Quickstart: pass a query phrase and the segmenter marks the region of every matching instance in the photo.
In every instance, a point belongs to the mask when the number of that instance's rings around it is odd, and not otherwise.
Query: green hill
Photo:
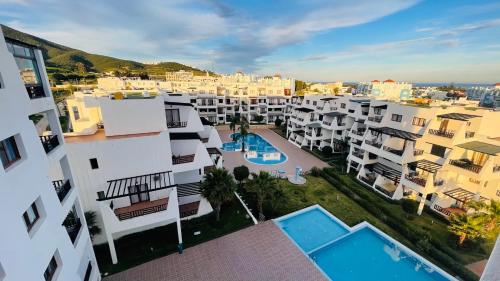
[[[110,71],[118,71],[123,75],[145,74],[152,75],[162,75],[167,71],[178,71],[180,70],[193,71],[195,75],[203,75],[206,73],[199,69],[190,67],[176,62],[164,62],[156,64],[146,64],[129,60],[125,60],[112,57],[89,53],[58,44],[29,34],[18,31],[4,25],[0,25],[2,28],[5,36],[36,46],[42,51],[49,75],[54,80],[58,82],[70,79],[95,78],[94,73],[100,73]]]

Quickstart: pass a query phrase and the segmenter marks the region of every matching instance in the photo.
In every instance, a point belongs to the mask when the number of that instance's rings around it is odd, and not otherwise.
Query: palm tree
[[[467,204],[469,208],[473,208],[476,212],[475,216],[476,215],[482,219],[486,229],[489,232],[496,232],[500,226],[500,201],[492,200],[488,204],[483,201],[472,201]]]
[[[217,168],[212,170],[205,174],[203,182],[201,184],[201,191],[203,196],[215,207],[216,221],[220,221],[220,213],[222,204],[232,200],[236,189],[236,184],[232,175],[228,171],[223,168]]]
[[[84,214],[87,225],[89,232],[91,240],[93,239],[95,235],[97,235],[101,233],[101,228],[97,225],[96,216],[96,212],[92,211],[86,211]]]
[[[264,171],[260,171],[259,174],[252,173],[252,179],[248,181],[245,187],[248,192],[255,194],[257,200],[257,204],[259,221],[264,221],[265,217],[263,211],[263,204],[265,200],[270,198],[276,191],[277,187],[276,179],[269,174],[269,173]]]
[[[233,132],[233,142],[235,139],[234,134],[236,130],[236,127],[240,121],[240,120],[239,116],[233,116],[230,121],[229,127]]]
[[[485,229],[483,225],[483,221],[478,216],[463,214],[459,215],[451,215],[450,220],[449,230],[453,233],[459,237],[458,245],[462,245],[466,239],[474,240],[479,238],[483,238],[487,235]]]
[[[244,117],[243,116],[240,120],[239,125],[239,130],[240,136],[242,140],[242,152],[245,152],[245,137],[248,135],[250,126],[246,118]]]

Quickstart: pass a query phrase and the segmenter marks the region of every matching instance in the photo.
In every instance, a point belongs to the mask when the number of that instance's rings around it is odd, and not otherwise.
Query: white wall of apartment
[[[32,280],[45,280],[43,275],[54,253],[59,264],[56,273],[56,280],[81,280],[83,277],[81,268],[86,266],[89,260],[93,262],[94,272],[91,280],[100,279],[85,222],[82,217],[82,228],[74,246],[69,238],[66,230],[62,223],[67,214],[66,210],[75,204],[80,214],[78,194],[74,188],[62,204],[59,200],[49,177],[49,157],[64,157],[64,148],[62,144],[48,156],[43,149],[33,122],[28,119],[29,114],[47,111],[56,112],[52,97],[49,89],[41,52],[36,50],[36,56],[41,78],[45,88],[46,97],[31,101],[20,78],[18,68],[11,53],[7,50],[3,35],[0,31],[0,75],[2,83],[0,90],[0,141],[14,135],[22,158],[6,169],[0,165],[0,220],[4,226],[0,232],[0,262],[3,273],[3,281]],[[38,204],[40,218],[28,234],[22,215],[34,201]],[[61,132],[57,122],[50,124],[54,132]]]

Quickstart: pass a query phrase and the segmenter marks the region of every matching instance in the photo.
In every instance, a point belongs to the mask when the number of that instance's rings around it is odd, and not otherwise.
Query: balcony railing
[[[371,186],[375,182],[376,178],[377,177],[366,177],[360,176],[360,179],[367,184]]]
[[[322,123],[327,126],[331,126],[333,124],[331,122],[323,121]]]
[[[399,150],[392,148],[388,146],[384,146],[383,149],[383,150],[396,155],[401,156],[402,156],[402,155],[404,151],[405,150]]]
[[[383,117],[381,116],[376,116],[372,117],[368,117],[368,120],[372,122],[379,123],[382,121]]]
[[[356,135],[361,136],[363,136],[366,130],[352,130],[351,132]]]
[[[405,177],[406,180],[410,181],[419,185],[423,187],[425,187],[427,179],[420,177],[412,175],[410,175],[406,174]]]
[[[26,89],[30,99],[34,99],[46,97],[43,87],[44,86],[39,85],[33,86],[26,85]]]
[[[364,158],[364,154],[365,153],[361,152],[357,151],[359,152],[353,152],[352,155],[356,156],[358,158],[362,159]]]
[[[346,125],[346,123],[338,122],[337,121],[337,126],[341,127]]]
[[[75,243],[77,237],[80,230],[82,226],[80,219],[76,218],[73,224],[69,226],[65,226],[66,229],[69,237],[73,244],[74,243]]]
[[[365,140],[365,143],[369,145],[373,146],[377,148],[379,148],[383,145],[380,143],[378,143],[374,140]]]
[[[46,153],[48,153],[54,149],[59,145],[59,140],[57,136],[58,135],[47,135],[43,136],[39,136],[41,142]]]
[[[472,132],[469,131],[465,132],[465,138],[470,138],[474,137],[475,133],[476,132]]]
[[[471,163],[472,162],[468,159],[460,159],[456,160],[450,160],[449,163],[450,164],[457,167],[471,171],[475,173],[479,173],[481,171],[482,167],[482,166]]]
[[[172,161],[173,165],[188,163],[193,162],[195,157],[195,154],[190,154],[192,155],[174,156],[172,156]]]
[[[413,151],[413,155],[416,156],[418,156],[423,155],[424,151],[421,149],[416,149]]]
[[[393,194],[394,196],[394,191],[389,191],[382,187],[378,185],[373,186],[379,191],[388,196],[392,198]]]
[[[432,129],[429,129],[429,134],[430,134],[442,137],[449,138],[453,138],[455,133],[452,131],[448,131]]]
[[[167,127],[170,128],[182,128],[187,126],[187,121],[170,121],[172,122],[167,122]]]
[[[137,217],[155,213],[157,212],[164,211],[167,209],[168,202],[168,198],[165,198],[152,201],[146,201],[138,203],[125,207],[115,209],[114,212],[120,221],[130,219]]]
[[[69,181],[69,180],[64,181],[62,180],[58,180],[52,182],[58,197],[60,202],[62,202],[71,189],[71,185]]]

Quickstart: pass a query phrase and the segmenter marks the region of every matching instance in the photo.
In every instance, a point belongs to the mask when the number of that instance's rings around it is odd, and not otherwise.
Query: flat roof
[[[491,155],[497,155],[500,151],[500,146],[495,145],[478,141],[471,141],[471,142],[460,144],[456,146],[466,149]]]
[[[448,114],[443,114],[436,116],[438,117],[448,119],[452,119],[462,121],[468,121],[468,120],[476,117],[480,117],[479,115],[475,115],[459,113],[446,113]]]
[[[95,134],[87,135],[77,135],[73,136],[69,135],[65,135],[64,138],[66,143],[90,142],[94,141],[113,140],[130,138],[139,137],[153,136],[158,135],[161,133],[159,132],[154,132],[134,134],[119,135],[113,136],[106,136],[105,134],[105,130],[103,129],[98,129]]]

